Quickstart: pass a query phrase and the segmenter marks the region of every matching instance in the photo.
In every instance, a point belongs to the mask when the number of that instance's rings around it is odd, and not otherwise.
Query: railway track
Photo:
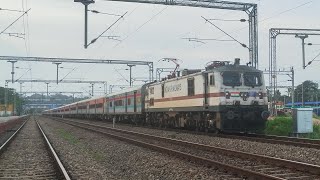
[[[269,135],[259,134],[249,134],[236,133],[232,134],[223,134],[217,135],[220,137],[238,139],[242,139],[252,141],[262,142],[267,143],[280,144],[291,145],[295,146],[311,148],[320,149],[320,140],[311,139],[303,138],[290,137],[282,136]]]
[[[290,145],[300,147],[302,147],[320,149],[320,140],[303,138],[290,137],[282,136],[269,135],[248,133],[225,133],[217,134],[198,131],[184,130],[180,129],[168,128],[164,128],[145,126],[136,126],[138,127],[149,128],[153,129],[169,131],[182,133],[186,133],[200,135],[205,135],[215,137],[227,138],[232,139],[236,139],[252,141],[258,142],[275,144]],[[121,122],[121,125],[128,126],[128,124],[122,124]]]
[[[34,118],[30,118],[30,119],[24,122],[20,127],[0,148],[0,179],[65,179],[69,180],[70,178],[62,164],[57,155],[43,131],[40,125]]]
[[[241,177],[260,179],[320,179],[320,166],[294,161],[247,153],[221,148],[183,141],[174,139],[155,136],[126,130],[116,129],[94,124],[59,119],[55,118],[55,120],[74,126],[106,135],[120,140],[125,141],[141,146],[169,154],[210,167],[215,167],[220,168],[229,172],[238,174]]]

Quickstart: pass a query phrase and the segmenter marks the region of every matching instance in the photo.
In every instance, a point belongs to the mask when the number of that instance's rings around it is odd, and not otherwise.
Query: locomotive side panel
[[[203,110],[203,94],[204,90],[203,86],[204,80],[202,74],[198,74],[193,76],[192,75],[184,77],[174,79],[156,84],[152,84],[147,87],[148,96],[146,96],[146,102],[145,104],[147,112],[167,112],[172,111],[170,112],[189,111],[196,111]]]

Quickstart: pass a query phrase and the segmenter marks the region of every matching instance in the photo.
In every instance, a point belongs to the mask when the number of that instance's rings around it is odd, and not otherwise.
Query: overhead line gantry
[[[205,0],[200,0],[202,1],[196,0],[104,0],[106,1],[127,2],[138,3],[155,4],[164,5],[179,6],[196,7],[207,8],[220,9],[231,10],[242,11],[246,12],[249,17],[248,21],[249,23],[249,59],[252,67],[258,68],[258,22],[257,18],[258,14],[257,9],[257,4],[251,3],[247,3],[227,1]],[[80,2],[87,6],[95,1],[93,0],[74,0],[74,2]],[[85,43],[87,42],[87,38],[86,34],[87,30],[87,24],[85,24]],[[85,15],[85,21],[87,21],[87,17]]]
[[[58,66],[62,63],[80,63],[101,64],[123,64],[128,66],[131,67],[134,65],[144,65],[149,67],[149,81],[152,82],[153,80],[153,62],[147,61],[140,61],[120,60],[116,60],[96,59],[81,59],[63,58],[59,58],[39,57],[30,57],[10,56],[0,56],[0,60],[10,62],[12,63],[12,73],[11,71],[12,77],[12,83],[14,83],[14,64],[19,61],[36,62],[50,62],[54,64],[57,64],[57,77],[58,75]],[[58,77],[57,79],[57,85],[59,82]]]

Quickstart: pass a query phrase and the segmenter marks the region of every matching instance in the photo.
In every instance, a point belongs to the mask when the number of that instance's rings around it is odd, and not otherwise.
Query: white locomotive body
[[[159,82],[150,84],[146,87],[145,105],[146,119],[148,123],[162,126],[183,127],[202,129],[207,129],[229,131],[256,131],[264,128],[266,119],[269,115],[267,107],[267,102],[266,91],[262,72],[251,67],[236,64],[232,65],[221,65],[221,62],[217,68],[214,64],[205,71],[174,78]]]

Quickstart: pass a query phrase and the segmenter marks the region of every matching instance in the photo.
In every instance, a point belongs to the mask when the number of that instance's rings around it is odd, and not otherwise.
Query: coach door
[[[136,105],[137,99],[136,101],[137,96],[136,98],[137,91],[134,91],[134,112],[137,112],[137,103]]]

